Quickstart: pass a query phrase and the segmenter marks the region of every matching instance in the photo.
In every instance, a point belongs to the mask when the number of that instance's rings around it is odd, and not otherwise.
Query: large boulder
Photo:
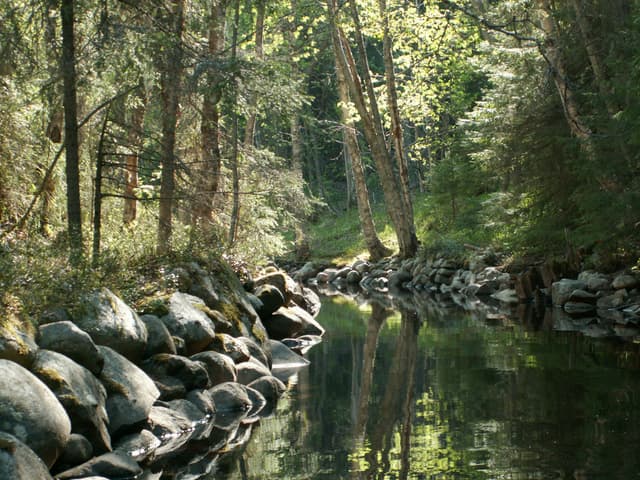
[[[105,388],[91,372],[64,355],[53,351],[45,350],[40,350],[37,355],[32,370],[51,390],[65,408],[70,418],[73,431],[86,437],[93,445],[96,452],[101,453],[111,450],[111,443],[108,431],[108,419],[106,409],[107,394]]]
[[[147,330],[145,325],[135,312],[119,298],[106,288],[102,288],[92,293],[85,298],[77,316],[76,323],[80,328],[89,334],[96,344],[107,346],[129,359],[136,362],[141,359],[147,343]]]
[[[245,344],[251,356],[269,368],[271,368],[271,357],[270,352],[268,348],[264,348],[259,345],[252,339],[248,337],[238,337],[237,340]]]
[[[280,271],[276,271],[255,279],[255,283],[256,289],[264,285],[271,285],[276,287],[284,296],[285,304],[289,303],[295,291],[297,286],[296,282],[285,273]]]
[[[273,360],[273,369],[284,369],[302,367],[308,365],[310,362],[300,355],[296,353],[283,343],[277,340],[270,340],[269,343]]]
[[[94,374],[99,376],[104,364],[104,360],[98,349],[89,334],[80,329],[80,328],[70,321],[63,321],[43,325],[39,327],[39,344],[41,348],[57,352],[64,355],[86,368]]]
[[[320,310],[321,302],[319,296],[312,290],[308,288],[304,287],[300,289],[300,291],[295,293],[292,298],[294,303],[304,309],[314,317],[318,314]],[[360,274],[354,271],[358,278],[352,283],[359,283],[360,279]]]
[[[215,336],[215,328],[213,323],[210,318],[197,305],[203,305],[203,301],[197,297],[179,292],[175,292],[170,298],[168,304],[168,314],[161,319],[172,335],[182,338],[185,342],[186,352],[189,355],[199,352],[205,349]]]
[[[255,380],[248,384],[249,387],[261,393],[268,402],[275,402],[286,390],[286,385],[279,379],[273,376],[264,376]]]
[[[562,279],[553,283],[551,292],[552,294],[552,301],[554,305],[563,306],[571,297],[572,293],[576,290],[584,290],[588,287],[584,281],[568,279]]]
[[[247,385],[253,381],[263,376],[267,376],[271,375],[271,371],[262,363],[252,357],[249,361],[244,362],[237,365],[237,381],[243,385]]]
[[[10,480],[53,480],[47,467],[42,460],[33,451],[17,438],[5,432],[0,432],[0,478]]]
[[[30,367],[35,357],[38,347],[32,336],[19,325],[17,319],[15,321],[3,319],[0,329],[0,358],[10,360],[28,368]]]
[[[67,480],[96,477],[115,478],[137,478],[144,472],[137,462],[127,455],[120,452],[110,452],[94,458],[85,463],[63,472],[56,475],[56,480]]]
[[[191,360],[198,362],[205,368],[209,376],[210,380],[212,386],[225,382],[235,382],[237,379],[237,373],[234,361],[228,355],[213,351],[206,351],[190,356]]]
[[[632,289],[638,286],[639,282],[637,277],[633,275],[627,274],[620,274],[614,278],[612,283],[612,287],[617,290],[622,289]]]
[[[607,275],[597,272],[588,270],[580,273],[578,277],[578,280],[585,282],[588,291],[592,292],[605,291],[611,289],[611,279]]]
[[[140,424],[145,421],[153,404],[159,398],[160,393],[154,383],[145,372],[114,350],[108,347],[100,346],[100,350],[105,359],[105,366],[101,374],[100,378],[108,393],[106,405],[109,418],[109,430],[113,437],[132,426]]]
[[[252,407],[252,403],[248,394],[246,387],[238,383],[232,382],[225,382],[209,389],[208,392],[214,403],[216,408],[216,412],[225,413],[243,411],[247,411]]]
[[[157,354],[145,360],[141,365],[142,369],[154,380],[161,391],[164,389],[158,384],[165,384],[174,385],[178,382],[182,387],[179,395],[175,396],[163,395],[163,398],[175,398],[184,396],[188,390],[206,388],[210,386],[210,380],[207,371],[200,363],[181,356],[162,353],[164,354]]]
[[[282,307],[268,318],[262,319],[270,338],[278,340],[289,337],[294,337],[302,332],[305,324],[301,316],[291,309],[286,307]]]
[[[148,339],[144,354],[144,358],[160,353],[176,354],[177,350],[172,336],[166,326],[156,315],[147,314],[140,317],[143,322],[144,322],[148,332]]]
[[[218,352],[228,356],[237,364],[248,360],[251,355],[248,346],[243,342],[237,338],[227,334],[217,334],[209,346],[209,350]]]
[[[28,446],[44,461],[47,466],[51,467],[63,450],[69,438],[71,431],[71,423],[67,414],[58,400],[48,387],[34,375],[23,367],[12,361],[0,359],[0,430],[13,435]]]
[[[285,304],[285,298],[283,292],[276,286],[270,284],[266,284],[258,287],[255,291],[255,295],[259,300],[261,302],[260,307],[257,312],[262,319],[266,318]]]

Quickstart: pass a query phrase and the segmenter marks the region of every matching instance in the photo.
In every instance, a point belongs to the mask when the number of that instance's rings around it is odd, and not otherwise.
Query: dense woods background
[[[416,255],[419,246],[455,249],[466,243],[521,253],[566,254],[603,269],[637,262],[640,221],[640,4],[635,0],[410,0],[58,0],[5,0],[0,7],[0,225],[3,302],[7,305],[24,290],[44,292],[22,301],[46,301],[66,295],[75,286],[119,274],[124,284],[135,283],[131,269],[148,267],[160,255],[225,254],[257,263],[288,253],[302,259],[345,237],[335,230],[344,216],[360,226],[349,237],[377,259],[395,250],[405,257]]]

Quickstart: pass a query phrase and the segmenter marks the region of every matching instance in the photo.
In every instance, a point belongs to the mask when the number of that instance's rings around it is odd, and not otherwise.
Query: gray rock
[[[364,260],[357,260],[352,264],[352,269],[356,271],[362,275],[367,272],[371,270],[371,264],[368,262]]]
[[[257,360],[268,368],[271,368],[271,355],[269,350],[265,348],[263,349],[257,342],[252,339],[248,337],[238,337],[237,340],[245,344],[250,354],[253,358]]]
[[[303,355],[314,346],[318,344],[322,341],[322,337],[315,335],[302,335],[295,338],[286,338],[281,340],[282,343],[294,352],[300,355]]]
[[[35,358],[38,347],[33,338],[26,332],[22,331],[20,327],[14,326],[5,320],[0,327],[0,359],[4,359],[12,361],[21,365],[29,369]]]
[[[312,290],[303,286],[300,291],[295,293],[292,299],[294,303],[302,308],[309,313],[314,317],[320,312],[321,302],[319,296]]]
[[[347,283],[351,285],[353,285],[357,284],[361,281],[362,277],[362,276],[359,272],[355,270],[351,270],[348,274],[346,278]]]
[[[141,368],[155,381],[163,382],[168,377],[172,377],[184,385],[185,392],[194,389],[202,389],[210,387],[210,380],[206,369],[199,363],[183,356],[161,353],[153,356],[147,359],[141,364]]]
[[[217,334],[209,346],[209,350],[218,352],[228,356],[237,364],[248,360],[251,355],[248,347],[245,343],[230,335],[226,334]]]
[[[209,318],[202,310],[197,308],[196,305],[203,304],[203,301],[197,297],[182,293],[176,292],[169,298],[168,309],[169,313],[161,318],[171,334],[181,338],[185,341],[186,351],[188,355],[200,352],[207,347],[216,334],[213,322]]]
[[[271,374],[270,370],[263,364],[252,357],[249,361],[241,363],[237,365],[237,382],[246,386],[254,380],[263,376]]]
[[[320,272],[316,275],[316,282],[319,284],[323,284],[328,283],[330,278],[331,278],[331,273],[332,273],[329,268],[327,270]]]
[[[267,401],[268,402],[275,402],[286,390],[285,384],[280,380],[273,376],[270,375],[261,377],[251,382],[248,386],[249,387],[260,392]]]
[[[0,478],[8,480],[53,480],[47,467],[42,460],[33,451],[17,438],[5,432],[0,432]]]
[[[408,282],[412,280],[412,276],[410,272],[402,270],[400,270],[393,273],[389,276],[389,286],[392,288],[402,288],[403,284]]]
[[[317,275],[318,271],[318,268],[315,263],[311,262],[307,262],[304,266],[297,271],[294,276],[294,280],[298,282],[304,282],[313,277]]]
[[[269,340],[269,343],[273,360],[273,369],[283,369],[303,367],[309,364],[309,361],[304,358],[293,351],[280,341],[276,340]]]
[[[606,275],[598,272],[592,271],[583,271],[578,275],[578,280],[585,282],[588,290],[591,292],[596,292],[600,291],[609,290],[611,286],[611,282],[610,278]]]
[[[617,290],[624,289],[631,289],[635,288],[638,284],[638,280],[636,276],[627,274],[622,274],[615,277],[612,283],[612,287]]]
[[[271,285],[276,287],[284,296],[286,305],[291,299],[292,295],[295,291],[297,285],[294,280],[284,273],[285,272],[278,271],[256,278],[255,281],[256,288],[265,285]]]
[[[584,290],[586,287],[586,283],[582,281],[569,279],[562,279],[553,283],[551,290],[553,305],[562,306],[571,298],[571,294],[576,290]]]
[[[294,337],[302,331],[304,326],[302,318],[287,307],[282,307],[269,317],[262,320],[270,338],[279,339],[290,337]]]
[[[262,308],[257,310],[258,315],[263,319],[270,315],[284,305],[285,305],[285,300],[284,293],[276,286],[269,284],[259,286],[255,291],[255,295],[262,302]]]
[[[235,364],[229,356],[215,351],[204,351],[189,357],[193,360],[198,362],[206,369],[212,386],[225,382],[235,382],[237,379],[237,372]]]
[[[597,302],[598,298],[596,294],[583,290],[578,289],[571,292],[570,296],[569,301],[576,302],[590,303],[594,304]]]
[[[163,406],[154,405],[151,409],[147,422],[147,428],[161,441],[161,445],[156,449],[155,454],[156,457],[175,451],[186,443],[189,439],[194,427],[191,421],[179,412]]]
[[[72,433],[62,454],[56,464],[56,469],[69,468],[84,463],[92,458],[93,454],[93,447],[90,441],[83,435],[76,433]]]
[[[224,413],[227,412],[236,412],[240,411],[245,412],[251,408],[252,403],[248,395],[246,387],[240,384],[232,382],[225,382],[209,389],[208,392],[212,399],[216,408],[216,412]]]
[[[597,300],[597,307],[600,309],[614,309],[619,308],[625,305],[628,295],[625,289],[618,290],[613,294],[602,297]]]
[[[197,390],[193,390],[187,393],[186,399],[194,405],[201,411],[208,415],[211,415],[215,414],[216,409],[212,399],[208,392],[209,391]]]
[[[94,375],[99,375],[103,367],[104,360],[97,347],[89,334],[82,330],[70,321],[50,323],[39,327],[39,344],[41,348],[54,351],[62,354],[91,371]]]
[[[510,282],[510,276],[508,273],[500,271],[497,267],[486,267],[476,275],[475,283],[495,282],[498,286],[501,284],[505,284]]]
[[[582,315],[596,311],[596,307],[595,304],[576,301],[569,301],[564,304],[563,308],[566,312],[571,315]]]
[[[64,449],[71,432],[71,423],[67,414],[59,401],[46,385],[34,375],[23,367],[11,361],[0,359],[0,430],[12,435],[32,449],[45,463],[48,467],[52,466]]]
[[[100,378],[107,391],[108,395],[106,406],[109,418],[109,430],[112,435],[117,434],[128,427],[145,421],[154,402],[159,398],[160,394],[152,379],[143,371],[124,357],[108,347],[99,347],[105,359],[105,366],[101,374]]]
[[[247,415],[248,417],[252,417],[258,415],[264,408],[267,404],[265,397],[258,391],[250,387],[246,387],[247,394],[251,403],[251,407]],[[243,420],[243,422],[248,422],[253,420]]]
[[[152,455],[161,444],[161,441],[148,430],[144,429],[137,433],[125,436],[118,440],[115,444],[115,451],[122,453],[130,457],[136,461],[140,462]]]
[[[119,452],[110,452],[102,455],[71,469],[65,471],[56,475],[56,480],[68,480],[91,477],[92,476],[100,476],[108,478],[136,478],[142,474],[142,468],[131,457]]]
[[[73,431],[86,437],[93,445],[97,453],[103,453],[111,450],[111,442],[108,427],[109,420],[107,416],[106,405],[107,394],[105,388],[91,372],[64,355],[53,351],[45,350],[40,350],[37,355],[32,370],[50,389],[54,393],[69,415]]]
[[[140,360],[145,350],[147,339],[147,331],[145,325],[134,311],[119,298],[105,287],[90,294],[84,299],[75,323],[83,330],[88,333],[96,344],[107,346],[129,359],[135,361]]]
[[[147,329],[148,333],[148,339],[144,354],[144,358],[160,353],[177,354],[177,349],[172,336],[164,323],[157,316],[148,314],[140,317]]]

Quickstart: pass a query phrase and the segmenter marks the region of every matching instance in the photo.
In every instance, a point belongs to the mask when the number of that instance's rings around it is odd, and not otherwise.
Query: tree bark
[[[349,45],[343,33],[338,26],[336,16],[337,7],[334,0],[327,0],[329,11],[329,20],[335,48],[336,63],[342,68],[354,103],[362,121],[364,135],[370,148],[379,176],[385,199],[387,210],[393,224],[398,241],[400,257],[405,258],[412,257],[417,251],[418,243],[413,222],[413,214],[407,210],[393,166],[393,162],[387,147],[381,123],[374,113],[378,110],[376,98],[369,95],[369,111],[362,87],[362,81],[358,74],[356,64]],[[363,73],[365,79],[369,76],[368,71]]]
[[[213,219],[213,208],[221,174],[221,153],[219,141],[220,135],[220,124],[219,103],[221,99],[221,93],[215,73],[208,73],[206,79],[208,88],[203,99],[201,119],[201,165],[198,169],[197,176],[193,216],[196,222],[200,221],[203,227]],[[213,0],[210,13],[208,47],[208,55],[210,60],[216,59],[223,53],[225,45],[225,39],[226,9],[228,0]]]
[[[182,37],[184,26],[184,0],[172,0],[171,18],[165,20],[161,23],[167,25],[170,36],[164,57],[164,62],[161,73],[161,91],[163,112],[162,119],[161,161],[162,165],[158,235],[158,254],[166,254],[171,249],[173,199],[175,187],[175,154],[176,132],[179,103],[179,93],[182,71]]]
[[[386,0],[378,0],[383,30],[383,58],[385,69],[385,79],[387,91],[387,99],[392,131],[391,132],[399,175],[399,182],[404,203],[404,208],[407,215],[413,218],[413,208],[410,193],[409,177],[407,159],[404,149],[404,138],[398,102],[393,55],[393,46],[389,27],[388,12],[386,4]]]
[[[266,0],[257,0],[257,11],[255,39],[255,53],[257,61],[262,61],[264,57],[264,25],[266,6]],[[244,143],[245,149],[251,149],[254,145],[254,138],[256,125],[257,115],[256,111],[258,98],[256,93],[252,93],[249,104],[249,109],[250,113],[247,119],[245,131]]]
[[[64,96],[65,136],[68,229],[70,245],[70,258],[73,263],[79,263],[83,257],[82,225],[80,191],[79,150],[77,111],[76,76],[75,63],[74,4],[74,0],[62,0],[61,5],[62,35],[62,63]]]
[[[239,166],[238,135],[238,114],[237,110],[238,88],[238,79],[234,77],[234,87],[232,109],[233,107],[232,147],[231,165],[233,189],[233,202],[229,232],[229,244],[231,247],[235,244],[238,234],[240,218],[240,189]],[[239,21],[239,9],[240,5],[239,0],[236,0],[234,10],[234,20],[232,37],[232,53],[231,51],[232,62],[235,62],[237,58],[237,48]]]
[[[558,38],[557,29],[553,18],[553,14],[549,0],[537,0],[541,15],[541,25],[545,35],[544,49],[543,53],[552,71],[554,82],[559,93],[569,128],[574,135],[583,142],[585,148],[592,156],[594,152],[592,141],[592,132],[589,127],[585,124],[579,113],[578,105],[574,92],[568,82],[567,72],[564,59],[558,45]]]
[[[349,106],[350,102],[348,88],[344,72],[339,62],[336,61],[336,73],[340,105],[340,110],[345,146],[351,161],[356,193],[356,199],[360,222],[365,242],[371,261],[377,261],[391,254],[390,250],[383,245],[377,234],[369,201],[369,195],[358,143],[355,126],[349,116]]]
[[[136,189],[138,186],[138,172],[139,154],[141,146],[143,125],[146,108],[146,96],[141,85],[139,90],[135,94],[139,103],[132,108],[131,112],[129,129],[127,137],[127,141],[130,152],[126,155],[124,200],[123,221],[125,225],[131,224],[137,218],[137,210]]]

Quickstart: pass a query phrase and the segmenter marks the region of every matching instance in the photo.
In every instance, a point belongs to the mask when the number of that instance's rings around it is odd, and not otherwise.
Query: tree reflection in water
[[[276,415],[261,422],[246,449],[230,456],[210,478],[241,479],[574,479],[586,480],[640,478],[640,457],[635,453],[640,441],[640,385],[638,345],[592,339],[576,333],[552,331],[550,322],[521,322],[505,319],[488,323],[481,317],[454,310],[420,309],[418,314],[409,308],[389,309],[375,303],[360,306],[340,300],[325,300],[319,321],[328,329],[325,341],[310,352],[311,365],[298,373],[296,386],[281,401]]]

